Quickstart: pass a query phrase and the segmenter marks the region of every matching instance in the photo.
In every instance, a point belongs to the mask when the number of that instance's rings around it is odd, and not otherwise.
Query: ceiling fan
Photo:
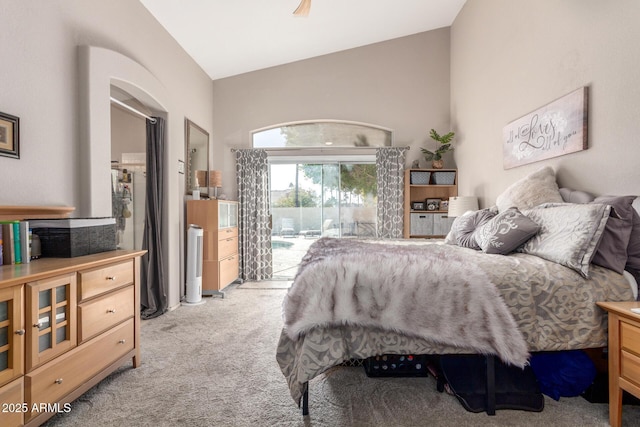
[[[294,16],[303,17],[305,17],[309,15],[311,4],[311,0],[301,0],[301,1],[299,5],[295,10],[293,13]]]

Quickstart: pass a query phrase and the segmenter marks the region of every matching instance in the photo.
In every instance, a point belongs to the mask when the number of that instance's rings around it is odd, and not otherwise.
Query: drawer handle
[[[233,241],[233,238],[230,238],[225,241],[229,242]]]
[[[14,332],[16,333],[14,334],[19,335],[23,335],[25,334],[25,330],[24,329],[20,329]]]
[[[126,340],[124,339],[122,339],[117,342],[120,344],[125,344]]]
[[[117,276],[107,276],[106,279],[111,281],[115,281],[116,277]]]
[[[35,328],[41,328],[42,324],[42,322],[37,322],[39,323],[33,324],[34,329]]]
[[[59,378],[55,380],[54,383],[59,385],[63,383],[63,379],[61,378]]]
[[[107,309],[107,313],[112,314],[112,313],[116,313],[116,309]]]

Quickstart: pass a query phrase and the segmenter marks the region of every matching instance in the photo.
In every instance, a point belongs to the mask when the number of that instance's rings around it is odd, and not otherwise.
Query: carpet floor
[[[240,426],[518,426],[608,426],[608,408],[607,404],[592,404],[580,397],[553,400],[545,397],[545,409],[539,413],[500,409],[495,416],[467,412],[453,396],[437,392],[434,378],[398,378],[376,379],[366,377],[363,368],[333,368],[310,382],[310,415],[304,418],[291,398],[284,378],[275,360],[276,346],[282,325],[281,304],[287,289],[265,289],[232,285],[223,298],[207,298],[204,305],[182,306],[155,319],[144,321],[141,328],[141,367],[124,366],[73,403],[69,413],[55,415],[45,426]],[[623,426],[640,425],[640,406],[624,406]]]

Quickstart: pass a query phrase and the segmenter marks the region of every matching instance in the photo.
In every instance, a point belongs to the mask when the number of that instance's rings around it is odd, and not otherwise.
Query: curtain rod
[[[158,121],[154,118],[149,116],[129,105],[115,98],[111,97],[110,98],[111,102],[116,104],[138,115],[150,120],[154,125]]]

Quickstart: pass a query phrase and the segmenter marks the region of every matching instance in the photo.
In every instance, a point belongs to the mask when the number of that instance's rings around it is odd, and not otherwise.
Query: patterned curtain
[[[377,206],[377,232],[378,238],[389,239],[403,238],[404,192],[404,167],[407,147],[395,148],[397,147],[389,148],[376,148],[377,190],[378,201]]]
[[[239,206],[239,235],[240,257],[240,277],[244,280],[263,280],[272,278],[272,259],[269,186],[269,170],[266,150],[242,149],[236,151],[236,163]]]

